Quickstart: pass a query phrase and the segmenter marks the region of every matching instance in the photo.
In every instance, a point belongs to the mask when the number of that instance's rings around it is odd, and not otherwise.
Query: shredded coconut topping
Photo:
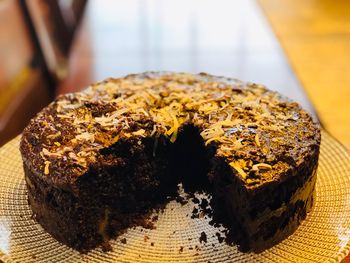
[[[265,86],[202,74],[197,75],[166,73],[159,74],[151,73],[133,75],[120,79],[111,79],[92,85],[82,92],[67,94],[59,97],[45,110],[37,116],[37,121],[41,119],[41,135],[48,131],[40,156],[42,155],[44,174],[50,173],[50,161],[72,162],[82,167],[87,167],[89,163],[95,160],[99,150],[110,146],[118,141],[133,137],[140,139],[151,136],[167,136],[171,142],[176,142],[180,129],[184,124],[191,123],[200,129],[205,145],[216,145],[217,149],[216,155],[225,157],[232,168],[244,179],[252,175],[258,178],[270,176],[270,170],[274,169],[274,159],[276,154],[280,154],[281,146],[288,136],[288,127],[302,125],[300,114],[306,115],[297,104],[288,100],[277,93],[267,90]]]

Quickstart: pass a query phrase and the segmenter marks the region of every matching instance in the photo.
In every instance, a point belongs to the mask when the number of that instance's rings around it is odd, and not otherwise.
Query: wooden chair
[[[15,1],[0,1],[0,54],[2,59],[0,63],[0,146],[4,143],[21,132],[31,117],[46,105],[54,98],[56,86],[66,76],[66,63],[68,59],[70,47],[85,6],[86,1],[80,0],[63,1],[65,5],[58,0],[19,0]]]
[[[26,17],[21,8],[20,2],[14,1],[0,1],[0,55],[1,59],[0,64],[0,145],[19,134],[25,126],[31,117],[43,107],[49,103],[53,95],[53,89],[49,89],[51,84],[46,64],[40,51],[33,40],[30,33],[31,29],[26,22]]]
[[[86,1],[82,0],[58,1],[60,0],[20,0],[22,9],[28,14],[29,22],[33,24],[33,30],[32,34],[36,35],[40,48],[42,51],[50,72],[55,81],[59,81],[65,78],[67,73],[67,62],[71,45],[81,17],[83,13]]]

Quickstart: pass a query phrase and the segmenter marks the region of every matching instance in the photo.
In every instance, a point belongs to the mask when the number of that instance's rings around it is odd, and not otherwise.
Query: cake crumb
[[[200,243],[204,242],[205,244],[207,241],[207,236],[205,232],[202,232],[200,238],[199,239]]]
[[[147,242],[150,238],[146,235],[144,237],[144,242]]]
[[[181,196],[177,196],[175,200],[177,201],[175,202],[181,203],[179,204],[184,205],[188,203],[188,200]]]
[[[104,252],[108,252],[113,250],[111,245],[107,240],[105,243],[104,241],[101,245],[102,251]]]
[[[119,241],[123,244],[126,244],[127,243],[127,239],[125,238],[124,238]]]
[[[184,247],[182,246],[180,246],[179,253],[182,253],[184,249]]]
[[[192,199],[193,203],[197,204],[201,201],[196,197],[195,197]]]
[[[220,244],[221,243],[223,242],[225,238],[221,236],[222,235],[218,232],[217,231],[216,235]]]

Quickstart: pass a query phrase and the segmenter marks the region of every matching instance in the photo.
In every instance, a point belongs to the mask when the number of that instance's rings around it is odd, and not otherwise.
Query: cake
[[[177,194],[178,183],[182,183],[186,192],[204,191],[212,195],[213,210],[218,214],[224,215],[226,224],[237,232],[235,240],[242,250],[259,251],[280,241],[294,231],[312,207],[320,142],[320,127],[297,103],[260,85],[202,73],[197,75],[166,72],[149,72],[96,83],[81,92],[61,95],[34,117],[23,131],[20,147],[23,162],[29,202],[35,218],[50,234],[63,243],[80,251],[85,251],[95,247],[124,232],[128,227],[143,224],[145,215]]]

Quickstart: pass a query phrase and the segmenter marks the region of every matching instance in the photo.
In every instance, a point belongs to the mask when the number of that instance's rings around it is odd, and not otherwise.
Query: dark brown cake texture
[[[60,96],[35,117],[24,130],[20,147],[22,155],[30,205],[36,219],[48,232],[61,242],[81,251],[93,248],[120,234],[129,227],[144,223],[142,217],[165,202],[169,196],[176,196],[178,182],[182,182],[186,191],[204,190],[212,194],[214,210],[225,215],[227,224],[237,231],[236,241],[242,249],[259,251],[268,244],[273,245],[292,233],[303,219],[312,206],[320,141],[320,126],[296,103],[260,85],[242,82],[238,80],[204,74],[193,75],[184,73],[150,72],[117,79],[110,79],[92,85],[84,91]]]

